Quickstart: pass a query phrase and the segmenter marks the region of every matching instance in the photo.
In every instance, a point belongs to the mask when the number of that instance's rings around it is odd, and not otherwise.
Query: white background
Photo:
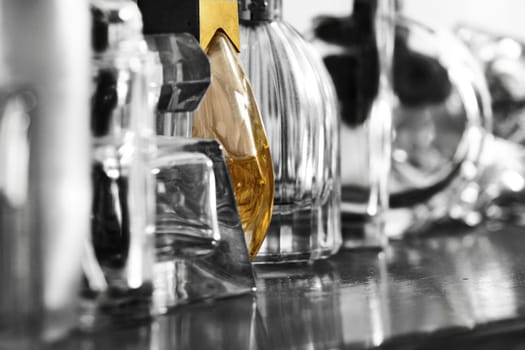
[[[525,0],[403,0],[404,13],[421,20],[428,24],[451,27],[458,23],[467,23],[494,31],[502,34],[506,34],[525,39]],[[296,27],[299,31],[304,33],[308,31],[312,18],[318,14],[327,14],[344,15],[351,12],[352,0],[283,0],[284,19]]]

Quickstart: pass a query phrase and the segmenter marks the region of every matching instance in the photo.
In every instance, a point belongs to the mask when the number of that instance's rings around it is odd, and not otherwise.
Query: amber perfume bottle
[[[144,15],[145,34],[173,32],[189,32],[199,39],[201,46],[207,54],[211,65],[212,82],[204,99],[194,115],[193,136],[219,140],[224,149],[250,255],[255,257],[263,241],[271,219],[274,189],[273,168],[267,137],[251,86],[237,56],[240,49],[237,4],[237,0],[186,0],[176,2],[172,1],[138,2]]]

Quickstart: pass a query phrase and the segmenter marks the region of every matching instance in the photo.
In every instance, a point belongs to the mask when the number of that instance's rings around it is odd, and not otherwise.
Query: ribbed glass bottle
[[[335,91],[330,78],[320,58],[313,49],[293,27],[281,19],[282,0],[260,1],[241,1],[239,6],[241,23],[241,60],[252,84],[267,132],[271,154],[274,163],[275,187],[273,217],[266,237],[255,262],[275,262],[317,259],[329,256],[337,251],[341,244],[339,207],[340,199],[338,118]]]

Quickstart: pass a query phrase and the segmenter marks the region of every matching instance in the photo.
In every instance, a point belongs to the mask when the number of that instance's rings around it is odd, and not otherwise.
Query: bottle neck
[[[239,0],[239,19],[241,23],[246,24],[262,22],[268,22],[282,19],[282,0]]]

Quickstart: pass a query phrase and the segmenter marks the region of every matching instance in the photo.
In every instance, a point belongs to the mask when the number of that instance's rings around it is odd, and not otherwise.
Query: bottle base
[[[116,329],[130,327],[150,321],[153,315],[152,308],[152,299],[153,285],[149,283],[139,288],[130,290],[123,291],[109,290],[102,293],[85,292],[81,297],[79,305],[79,315],[77,325],[77,331],[88,333],[111,329]]]
[[[253,261],[255,264],[262,263],[280,263],[313,261],[327,258],[337,252],[342,244],[340,222],[340,215],[337,196],[334,196],[321,206],[301,208],[297,210],[282,212],[277,205],[264,242],[258,254]]]

